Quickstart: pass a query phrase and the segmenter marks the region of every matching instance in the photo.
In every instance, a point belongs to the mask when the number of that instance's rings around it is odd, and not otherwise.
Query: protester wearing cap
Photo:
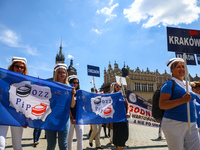
[[[11,59],[12,64],[8,67],[8,70],[12,71],[26,75],[28,74],[27,68],[26,65],[27,61],[26,58],[18,57],[12,57],[12,61]],[[11,130],[12,138],[12,143],[13,149],[18,150],[22,150],[22,147],[21,143],[23,131],[23,127],[20,127],[10,126]],[[8,129],[9,126],[1,125],[0,126],[0,150],[4,150],[5,149],[6,137]]]
[[[28,73],[26,64],[27,62],[26,58],[18,57],[12,57],[12,61],[11,59],[12,64],[9,66],[8,70],[16,72],[27,75]]]
[[[77,141],[77,150],[82,150],[83,148],[83,125],[77,125],[76,122],[76,116],[77,106],[76,104],[74,108],[70,108],[70,119],[71,121],[70,128],[68,136],[68,150],[73,150],[72,145],[73,145],[73,141],[74,131],[75,129]],[[73,86],[74,86],[76,90],[80,90],[79,81],[76,75],[70,75],[68,78],[68,80],[69,84],[73,84]],[[76,100],[76,95],[74,96],[75,100]]]
[[[165,135],[169,150],[199,150],[200,148],[200,142],[198,130],[196,122],[195,113],[195,108],[193,102],[193,101],[196,97],[196,95],[192,92],[191,87],[192,86],[188,86],[188,89],[189,93],[186,93],[186,82],[183,80],[185,76],[184,60],[180,58],[174,58],[170,60],[165,64],[171,69],[171,72],[173,77],[172,78],[175,82],[175,87],[173,91],[172,90],[172,81],[166,81],[162,87],[161,90],[160,98],[159,103],[160,109],[164,109],[165,111],[162,121],[161,126],[163,131]],[[190,111],[191,125],[191,134],[189,134],[188,126],[187,107],[187,103],[189,102]]]
[[[57,133],[58,135],[58,141],[59,149],[64,150],[68,150],[67,145],[67,139],[69,131],[70,123],[70,119],[67,120],[65,131],[58,131],[46,130],[47,146],[47,150],[54,150],[56,145]],[[65,64],[59,63],[54,66],[54,75],[53,80],[57,82],[59,82],[65,84],[69,84],[67,80],[68,76],[67,69],[67,65]],[[76,93],[76,91],[74,87],[72,89],[72,96],[71,107],[73,108],[75,105],[75,101],[74,97]],[[62,114],[65,115],[67,114]]]

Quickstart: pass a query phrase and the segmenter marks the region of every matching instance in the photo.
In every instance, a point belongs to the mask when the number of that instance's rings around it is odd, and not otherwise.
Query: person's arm
[[[125,101],[125,103],[127,107],[126,112],[127,118],[130,118],[129,108],[129,104],[127,99],[125,95],[121,89],[121,91]]]
[[[75,87],[72,87],[72,96],[71,107],[72,109],[75,105],[76,104],[74,96],[75,96],[76,92]]]
[[[191,101],[191,97],[190,93],[183,95],[183,97],[179,99],[171,100],[170,101],[171,95],[171,94],[166,93],[162,93],[160,94],[159,105],[160,109],[164,109],[165,110],[173,108],[180,105]]]
[[[126,105],[127,105],[127,108],[126,113],[127,117],[125,118],[130,118],[130,117],[129,104],[127,99],[128,98],[124,97]]]

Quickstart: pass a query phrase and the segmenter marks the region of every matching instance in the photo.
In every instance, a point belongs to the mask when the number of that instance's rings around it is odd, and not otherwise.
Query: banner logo
[[[95,114],[101,116],[103,118],[113,118],[113,113],[114,115],[115,111],[112,104],[113,104],[113,101],[110,95],[109,97],[95,96],[97,97],[91,98],[91,102],[92,110]]]
[[[45,86],[41,86],[33,84],[32,85],[30,81],[21,81],[23,82],[11,84],[10,86],[9,93],[9,97],[10,107],[12,107],[17,110],[16,111],[17,113],[21,113],[20,112],[26,116],[26,118],[29,118],[33,120],[41,120],[44,122],[46,118],[52,111],[50,107],[50,101],[49,101],[52,97],[51,89],[49,87]]]
[[[132,92],[129,96],[129,100],[133,103],[136,103],[137,99],[136,100],[136,95],[133,93]]]

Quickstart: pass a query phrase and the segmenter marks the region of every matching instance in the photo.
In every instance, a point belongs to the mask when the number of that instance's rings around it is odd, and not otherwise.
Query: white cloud
[[[12,31],[10,30],[4,30],[0,32],[0,41],[1,41],[7,45],[11,47],[16,47],[18,44],[17,45],[19,37]]]
[[[10,47],[19,48],[25,49],[27,51],[24,51],[28,54],[33,55],[37,55],[37,51],[36,48],[31,48],[31,46],[22,44],[23,45],[19,44],[20,37],[13,31],[8,29],[6,29],[1,27],[0,30],[0,42],[4,43],[5,44]]]
[[[110,0],[109,5],[112,5],[113,1],[114,0]]]
[[[98,34],[102,34],[102,31],[100,31],[97,29],[92,28],[91,30],[97,33]]]
[[[71,55],[68,55],[67,57],[68,59],[72,59],[75,58]]]
[[[25,45],[22,47],[26,48],[28,54],[33,55],[37,55],[37,51],[36,48],[33,48],[28,45]]]
[[[78,66],[79,64],[80,63],[75,64]]]
[[[28,65],[28,68],[34,69],[36,71],[42,71],[40,70],[51,72],[54,70],[46,67],[49,65],[45,64],[40,64],[40,66],[36,66]],[[33,72],[34,72],[34,71],[33,70]]]
[[[105,7],[99,10],[98,9],[96,13],[98,14],[102,14],[106,16],[106,18],[105,22],[106,22],[118,16],[116,14],[112,14],[113,10],[118,6],[120,5],[117,3],[112,6],[111,6],[113,2],[113,0],[111,0],[109,4],[109,7]]]
[[[129,22],[134,22],[138,23],[143,20],[147,22],[142,25],[145,29],[146,28],[159,25],[161,22],[164,26],[169,25],[177,25],[181,23],[189,24],[198,19],[200,11],[200,9],[197,5],[197,0],[164,0],[166,1],[160,0],[135,0],[128,9],[124,9],[124,14],[127,19],[128,17]]]
[[[111,28],[101,29],[102,30],[92,28],[91,31],[98,33],[96,34],[101,34],[107,31],[112,30]]]

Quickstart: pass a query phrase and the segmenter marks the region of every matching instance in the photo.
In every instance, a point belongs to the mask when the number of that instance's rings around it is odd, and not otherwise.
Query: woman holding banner
[[[68,150],[67,145],[67,139],[69,131],[70,123],[70,119],[67,120],[65,131],[58,131],[46,130],[47,146],[47,150],[54,150],[56,145],[56,144],[57,132],[58,134],[58,139],[59,149],[64,150]],[[54,66],[54,76],[53,80],[64,84],[69,84],[67,80],[68,76],[67,69],[67,65],[62,63],[59,63]],[[74,87],[72,89],[72,95],[71,107],[72,109],[75,105],[75,101],[74,97],[76,93],[76,91]]]
[[[68,136],[68,150],[72,150],[73,139],[74,131],[74,130],[76,131],[77,145],[77,150],[82,150],[83,148],[83,125],[77,125],[76,122],[76,104],[74,108],[70,108],[70,118],[71,122]],[[68,78],[69,83],[74,85],[72,86],[74,86],[76,90],[80,90],[79,81],[76,75],[70,75]],[[75,101],[76,99],[76,94],[75,96]]]
[[[121,122],[113,123],[113,143],[117,149],[118,150],[122,150],[122,147],[129,147],[125,145],[125,144],[128,139],[129,134],[128,125],[128,121],[124,122]],[[119,83],[114,83],[110,86],[114,85],[114,93],[117,92],[121,91],[123,93],[121,84]],[[127,118],[131,117],[130,116],[128,108],[129,108],[127,99],[125,97],[124,99],[125,107],[127,115]]]
[[[172,90],[172,81],[166,81],[164,85],[162,86],[161,91],[159,103],[160,109],[164,109],[165,111],[162,121],[162,122],[161,126],[166,138],[169,150],[190,150],[188,149],[195,150],[199,150],[200,148],[200,142],[198,130],[196,122],[195,113],[195,108],[193,102],[194,98],[195,100],[195,95],[192,91],[190,86],[188,86],[188,93],[186,93],[186,82],[183,80],[185,76],[184,60],[181,58],[174,58],[169,60],[166,64],[170,69],[171,67],[172,78],[175,82],[175,87],[173,91]],[[189,103],[190,110],[191,126],[191,134],[187,131],[189,131],[188,126],[187,107],[187,103]]]
[[[12,63],[9,67],[8,70],[16,72],[22,74],[27,75],[28,73],[26,64],[27,62],[26,58],[18,57],[12,57]],[[14,150],[22,150],[21,142],[22,138],[23,131],[23,127],[10,126],[11,130],[12,138],[12,145]],[[6,137],[8,129],[9,126],[1,125],[0,126],[0,150],[4,150],[5,149]]]

